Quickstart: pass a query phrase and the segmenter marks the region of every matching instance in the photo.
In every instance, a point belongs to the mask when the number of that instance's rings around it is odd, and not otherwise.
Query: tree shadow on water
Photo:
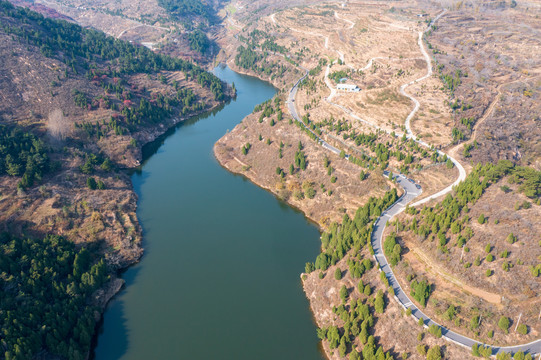
[[[93,337],[90,354],[90,360],[108,360],[119,359],[127,354],[129,347],[129,330],[127,322],[127,317],[124,310],[124,298],[126,289],[134,284],[140,270],[140,266],[136,266],[127,269],[119,276],[125,280],[125,284],[119,292],[110,301],[96,327],[96,331]]]

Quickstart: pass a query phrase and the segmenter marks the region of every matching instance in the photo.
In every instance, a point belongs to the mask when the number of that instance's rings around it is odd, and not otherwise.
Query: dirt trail
[[[459,279],[446,272],[441,266],[432,261],[432,259],[423,251],[413,246],[408,246],[417,260],[423,263],[425,270],[432,273],[438,277],[442,278],[460,289],[470,293],[483,299],[486,301],[496,305],[501,304],[501,295],[489,292],[466,284]]]
[[[457,157],[460,149],[462,149],[465,145],[473,143],[477,139],[479,126],[491,115],[502,94],[502,88],[508,85],[518,82],[527,82],[537,78],[541,78],[541,75],[537,75],[537,76],[526,78],[525,79],[521,78],[515,80],[500,84],[497,88],[497,94],[489,106],[485,111],[480,119],[474,125],[472,133],[472,137],[467,141],[461,143],[449,150],[449,154],[451,154],[455,157]]]
[[[414,97],[405,91],[407,87],[414,84],[429,78],[433,74],[432,67],[432,63],[429,55],[424,47],[423,36],[432,26],[440,18],[448,11],[444,10],[437,16],[436,16],[425,30],[418,33],[418,45],[427,64],[427,71],[426,75],[402,85],[400,89],[400,93],[408,98],[415,104],[414,108],[409,114],[406,119],[405,124],[406,129],[405,133],[408,139],[411,139],[423,146],[427,148],[432,148],[431,145],[419,139],[412,132],[410,122],[420,108],[420,102]],[[466,176],[466,172],[462,164],[454,157],[441,151],[437,150],[438,154],[442,156],[446,155],[459,170],[459,177],[450,185],[440,191],[414,203],[410,206],[417,206],[423,204],[447,194],[452,191],[456,185],[465,180]],[[328,64],[325,74],[325,83],[331,92],[330,96],[325,100],[330,104],[342,110],[354,118],[375,128],[391,134],[391,131],[372,124],[368,121],[363,119],[358,116],[351,110],[345,107],[332,102],[332,98],[336,95],[336,89],[333,88],[328,77],[331,64]],[[369,62],[362,70],[368,69],[376,58],[372,58]],[[339,54],[341,53],[336,50]]]

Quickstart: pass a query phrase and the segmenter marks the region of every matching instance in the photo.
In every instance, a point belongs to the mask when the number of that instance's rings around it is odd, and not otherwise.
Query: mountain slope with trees
[[[106,302],[121,286],[116,271],[136,262],[142,254],[141,232],[136,213],[136,197],[129,177],[122,169],[140,165],[143,146],[183,119],[211,109],[229,99],[232,91],[213,74],[188,61],[155,53],[146,48],[116,39],[69,22],[49,19],[35,12],[0,1],[0,99],[0,182],[0,245],[0,314],[3,346],[0,357],[8,359],[47,358],[83,359],[87,357],[96,322]]]

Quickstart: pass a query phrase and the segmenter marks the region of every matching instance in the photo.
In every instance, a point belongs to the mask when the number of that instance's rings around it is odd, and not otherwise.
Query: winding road
[[[435,325],[441,328],[443,337],[447,340],[464,347],[471,348],[473,344],[485,345],[475,340],[452,331],[433,321],[416,306],[401,287],[391,268],[383,252],[383,236],[386,225],[392,218],[402,212],[410,202],[414,200],[423,191],[418,186],[401,174],[393,176],[404,190],[404,193],[400,199],[383,212],[381,216],[377,219],[372,230],[371,241],[374,251],[376,260],[380,268],[385,274],[394,291],[396,301],[405,309],[410,309],[413,317],[417,319],[423,318],[425,328],[426,326]],[[502,352],[513,353],[520,351],[536,354],[541,353],[541,339],[530,343],[521,345],[504,347],[492,346],[493,354]],[[389,176],[388,171],[383,174]]]
[[[386,225],[392,218],[402,212],[408,204],[416,206],[451,192],[454,186],[458,184],[466,178],[466,172],[462,165],[454,158],[447,155],[459,170],[459,176],[453,184],[440,191],[412,204],[411,202],[422,193],[421,187],[401,174],[392,176],[403,189],[404,193],[395,203],[385,210],[381,216],[375,221],[371,236],[371,243],[374,250],[374,256],[380,268],[385,274],[394,291],[396,301],[405,309],[410,309],[413,317],[417,319],[423,319],[425,328],[431,325],[441,327],[442,335],[445,339],[463,347],[470,348],[475,344],[487,346],[475,340],[457,333],[437,323],[431,319],[419,309],[403,290],[392,270],[383,252],[383,236]],[[423,35],[447,10],[443,10],[430,24],[425,31],[419,31],[418,44],[427,63],[427,74],[420,78],[403,85],[400,89],[401,93],[413,102],[415,106],[406,119],[406,136],[429,149],[431,145],[420,140],[412,133],[410,123],[412,119],[420,107],[419,101],[405,91],[408,86],[432,76],[432,65],[431,60],[423,45]],[[335,154],[339,154],[340,150],[324,141],[310,129],[304,125],[297,112],[295,104],[295,97],[298,90],[298,86],[308,75],[308,70],[304,69],[305,73],[293,86],[290,90],[287,103],[290,114],[315,136],[322,146]],[[541,353],[541,339],[527,344],[505,347],[491,346],[494,355],[501,352],[514,353],[520,351],[532,353],[532,355]],[[331,90],[331,96],[326,100],[331,104],[338,107],[353,117],[377,129],[387,131],[355,115],[352,111],[341,105],[332,103],[331,100],[336,92],[327,82],[330,65],[326,68],[325,81]],[[325,47],[328,48],[328,37],[316,34],[325,38]],[[373,59],[371,59],[365,69],[372,65]],[[274,14],[270,17],[275,24]],[[439,155],[446,155],[446,154],[438,150]],[[384,176],[389,176],[389,172],[384,172]],[[339,18],[336,12],[334,17]]]
[[[424,46],[423,40],[423,36],[432,26],[438,20],[448,11],[444,9],[439,15],[434,18],[424,31],[419,31],[418,36],[418,45],[423,56],[427,64],[427,71],[426,75],[402,85],[399,92],[410,99],[415,105],[413,109],[408,115],[405,122],[405,133],[407,138],[412,140],[424,147],[431,149],[431,145],[417,138],[413,133],[411,129],[411,120],[419,110],[420,106],[420,102],[414,97],[406,92],[406,88],[409,86],[429,78],[433,74],[431,59]],[[447,194],[451,192],[456,185],[465,180],[467,174],[464,168],[456,158],[439,150],[436,150],[439,155],[448,157],[458,169],[459,175],[457,179],[451,184],[442,190],[412,204],[410,206],[418,206]],[[378,126],[358,116],[351,110],[342,105],[332,102],[332,98],[336,95],[336,89],[333,88],[328,77],[332,63],[327,66],[325,77],[325,83],[331,92],[330,96],[325,99],[328,103],[340,109],[355,119],[367,125],[390,134],[392,131]],[[365,67],[359,70],[363,71],[371,67],[373,63],[373,61],[382,57],[371,58]]]
[[[341,150],[331,145],[322,139],[308,127],[304,123],[299,116],[296,109],[295,99],[299,84],[308,76],[309,72],[304,67],[305,73],[303,77],[302,77],[294,84],[289,93],[287,103],[289,112],[292,117],[296,120],[306,129],[316,137],[317,141],[321,146],[330,151],[334,153],[339,155],[341,152]]]

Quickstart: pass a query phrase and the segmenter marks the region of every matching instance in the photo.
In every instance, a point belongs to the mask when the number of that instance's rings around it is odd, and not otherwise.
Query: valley
[[[0,56],[5,60],[0,79],[0,154],[0,228],[4,231],[0,266],[6,299],[0,309],[14,309],[20,302],[13,289],[31,283],[24,267],[16,277],[9,272],[27,250],[24,239],[37,238],[44,251],[65,251],[68,263],[54,280],[64,285],[54,288],[72,309],[66,320],[53,319],[51,306],[44,321],[62,334],[52,340],[45,330],[30,341],[24,332],[39,323],[34,318],[15,330],[5,316],[4,358],[89,358],[93,328],[103,333],[94,336],[92,358],[149,358],[158,342],[161,357],[202,357],[201,348],[169,346],[178,332],[189,344],[198,344],[188,327],[209,328],[214,323],[193,319],[185,307],[202,314],[210,304],[195,295],[212,298],[212,288],[204,285],[224,268],[222,293],[242,293],[239,271],[252,273],[260,304],[268,301],[270,330],[290,321],[295,331],[279,337],[274,347],[263,337],[252,336],[243,352],[232,338],[220,345],[226,357],[290,358],[367,359],[465,359],[469,358],[532,359],[541,353],[540,333],[541,247],[538,224],[541,189],[539,114],[541,98],[540,8],[533,2],[500,1],[439,2],[425,1],[232,1],[168,0],[134,1],[14,0],[0,3]],[[211,267],[191,262],[202,253],[213,259],[223,244],[207,241],[217,233],[199,234],[192,226],[220,211],[231,212],[208,230],[227,229],[224,236],[237,251]],[[249,237],[286,254],[287,262],[282,272],[279,257],[269,259],[246,242]],[[233,321],[239,333],[252,305],[242,301]],[[312,224],[305,230],[298,217],[273,209],[275,204],[301,212]],[[247,207],[253,212],[243,215],[250,233],[229,227]],[[155,336],[147,336],[148,321],[139,315],[156,312]],[[192,276],[191,280],[173,275],[171,258],[184,258],[177,271]],[[105,313],[103,325],[95,327],[106,305],[124,284],[128,284]],[[303,309],[310,308],[316,327],[312,331]],[[221,353],[208,348],[205,357],[219,357]],[[274,298],[282,283],[286,285],[282,298]],[[171,312],[170,299],[184,305]],[[163,286],[157,288],[153,277],[163,279]],[[308,305],[296,297],[303,290]],[[212,252],[194,245],[207,243]],[[210,189],[222,189],[210,199]],[[283,309],[281,320],[271,316]],[[189,283],[195,296],[185,292]],[[273,285],[260,289],[260,281]],[[141,258],[145,247],[151,254]]]

